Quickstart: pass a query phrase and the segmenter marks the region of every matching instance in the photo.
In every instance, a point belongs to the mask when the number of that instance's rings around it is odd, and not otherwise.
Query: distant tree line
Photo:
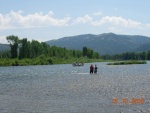
[[[0,51],[0,58],[11,58],[11,54],[10,51]]]
[[[149,51],[139,52],[138,53],[132,52],[128,52],[120,54],[111,55],[105,54],[107,55],[102,55],[101,58],[107,60],[111,60],[109,59],[114,60],[150,60],[150,49]]]
[[[20,39],[16,36],[12,35],[11,36],[7,36],[6,38],[10,45],[10,51],[1,51],[0,54],[0,58],[9,58],[14,59],[16,58],[21,59],[30,58],[30,59],[38,57],[41,55],[45,55],[43,56],[48,57],[67,58],[72,57],[78,58],[83,57],[87,57],[91,59],[97,58],[97,59],[99,58],[99,54],[98,53],[93,51],[93,50],[86,47],[85,48],[84,46],[82,51],[78,50],[68,50],[64,47],[63,49],[62,47],[50,46],[44,42],[39,42],[35,40],[29,41],[28,42],[27,38]]]

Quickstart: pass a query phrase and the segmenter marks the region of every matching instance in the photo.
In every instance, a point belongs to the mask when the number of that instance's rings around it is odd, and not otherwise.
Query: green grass
[[[112,62],[111,60],[95,59],[90,59],[86,57],[75,58],[71,57],[64,58],[52,57],[46,57],[45,55],[41,55],[41,56],[35,58],[29,59],[21,59],[21,60],[17,58],[15,59],[0,59],[0,66],[20,66],[35,65],[42,65],[57,64],[72,64],[74,62],[81,62],[85,63],[96,62]]]
[[[146,61],[138,60],[131,60],[127,61],[119,61],[106,64],[109,65],[124,65],[137,64],[147,64],[147,62]]]

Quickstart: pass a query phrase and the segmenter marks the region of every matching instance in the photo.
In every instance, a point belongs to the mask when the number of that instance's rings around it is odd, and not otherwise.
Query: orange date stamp
[[[130,98],[132,99],[124,98],[120,99],[116,98],[112,98],[112,104],[144,104],[144,99],[142,98]]]

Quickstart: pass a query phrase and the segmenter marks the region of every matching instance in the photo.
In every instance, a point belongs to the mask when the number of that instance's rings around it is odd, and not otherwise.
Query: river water
[[[106,65],[106,63],[93,63],[94,65],[97,64],[98,68],[98,73],[89,75],[89,68],[91,64],[88,63],[81,67],[74,67],[70,64],[60,65],[55,65],[33,66],[20,66],[0,67],[0,113],[121,113],[146,113],[150,112],[150,61],[146,64],[136,65],[125,65],[115,66]],[[133,102],[132,99],[142,99],[142,103]]]

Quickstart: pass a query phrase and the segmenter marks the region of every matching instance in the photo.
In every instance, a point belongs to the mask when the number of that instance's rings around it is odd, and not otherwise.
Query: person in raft
[[[94,70],[95,75],[97,73],[97,69],[98,69],[97,65],[95,65]]]
[[[92,64],[90,67],[90,74],[93,74],[94,66]]]

